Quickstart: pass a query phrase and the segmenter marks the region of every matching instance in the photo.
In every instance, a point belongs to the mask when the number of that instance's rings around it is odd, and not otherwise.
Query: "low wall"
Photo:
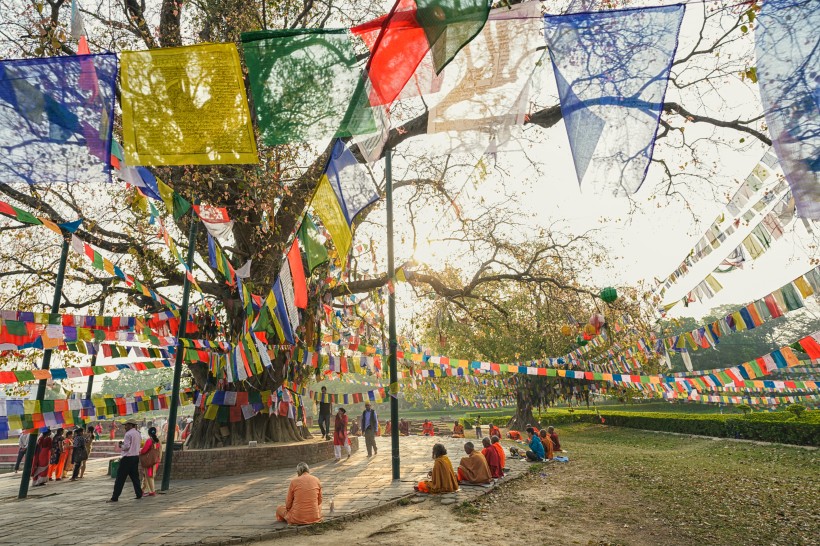
[[[268,469],[294,467],[294,471],[297,463],[304,462],[310,464],[333,459],[333,441],[325,441],[305,440],[307,441],[284,444],[261,444],[256,447],[241,446],[200,450],[191,450],[175,451],[173,455],[171,480],[196,479],[204,479],[213,477],[235,475],[263,471]],[[358,437],[350,437],[352,451],[358,450]],[[157,482],[161,479],[165,467],[162,463],[158,473]]]

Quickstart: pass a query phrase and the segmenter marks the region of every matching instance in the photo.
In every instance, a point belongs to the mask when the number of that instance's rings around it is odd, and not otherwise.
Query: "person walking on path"
[[[78,478],[82,478],[86,469],[86,464],[91,455],[93,443],[100,438],[99,434],[95,432],[98,431],[90,426],[89,425],[87,433],[85,436],[85,449],[86,453],[85,457],[82,461],[80,466]],[[100,431],[102,430],[100,427]]]
[[[99,423],[97,423],[96,427],[93,428],[93,433],[94,431],[95,436],[94,440],[99,440],[103,431],[102,425]]]
[[[36,445],[35,454],[31,470],[31,478],[34,486],[38,486],[45,485],[48,480],[49,460],[50,461],[53,442],[50,429],[46,429],[39,438]]]
[[[91,441],[88,437],[93,437],[93,428],[89,426],[89,434],[85,435],[82,428],[78,428],[74,436],[73,443],[72,457],[73,469],[70,481],[76,481],[78,477],[82,477],[81,471],[84,471],[86,461],[90,453],[91,445]]]
[[[372,408],[371,404],[368,401],[365,405],[365,409],[362,415],[362,429],[364,434],[367,452],[367,457],[371,457],[373,454],[377,454],[377,447],[375,441],[375,436],[378,425],[378,420],[376,412]]]
[[[322,435],[325,440],[330,440],[330,421],[332,410],[332,403],[330,400],[330,395],[327,394],[327,389],[323,386],[321,389],[321,396],[319,404],[319,427]]]
[[[147,496],[156,496],[154,479],[159,467],[159,463],[161,458],[161,444],[157,434],[156,428],[152,426],[148,430],[148,438],[139,453],[140,459],[140,464],[143,470],[145,479],[143,488]]]
[[[481,421],[481,417],[477,415],[475,422],[476,439],[482,439],[483,435],[482,432]]]
[[[137,424],[132,419],[125,423],[126,430],[123,442],[121,444],[121,451],[122,455],[119,466],[112,496],[107,502],[118,502],[119,497],[122,492],[126,479],[130,478],[134,488],[136,499],[142,499],[143,493],[140,485],[139,474],[139,455],[141,439],[139,433],[136,428]]]
[[[18,452],[14,470],[16,474],[19,470],[19,468],[27,450],[30,437],[30,433],[26,432],[22,432],[20,436],[18,442]]]
[[[116,422],[112,421],[110,425],[109,433],[110,435],[110,440],[114,440],[119,427],[117,426]]]
[[[348,420],[345,409],[340,407],[337,412],[335,419],[333,442],[334,447],[335,461],[338,462],[341,460],[341,454],[342,446],[345,447],[347,454],[347,459],[349,459],[351,455],[351,449],[347,431],[348,425]]]

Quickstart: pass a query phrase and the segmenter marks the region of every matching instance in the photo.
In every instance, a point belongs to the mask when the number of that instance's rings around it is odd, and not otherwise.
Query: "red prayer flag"
[[[292,246],[288,253],[287,257],[290,269],[294,292],[294,305],[299,308],[303,309],[307,309],[308,299],[305,273],[298,243],[298,239],[294,239]]]
[[[810,335],[798,341],[799,345],[804,349],[811,359],[814,360],[820,359],[820,346]]]
[[[429,49],[429,43],[424,30],[416,18],[417,6],[415,0],[398,0],[390,12],[386,15],[358,26],[351,28],[351,32],[360,37],[372,52],[366,67],[373,90],[370,95],[370,102],[374,105],[389,105],[395,100],[412,76]]]

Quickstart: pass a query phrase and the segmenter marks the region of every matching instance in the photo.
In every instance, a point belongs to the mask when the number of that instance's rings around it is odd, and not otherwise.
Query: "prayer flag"
[[[597,193],[625,194],[634,193],[642,184],[651,161],[655,137],[672,63],[677,47],[677,38],[685,7],[681,4],[665,7],[630,9],[552,16],[545,16],[545,31],[559,92],[562,112],[579,182]]]
[[[262,140],[269,145],[321,139],[336,136],[343,137],[374,132],[376,130],[371,107],[364,89],[361,62],[357,61],[349,32],[345,29],[297,29],[250,32],[241,34],[249,81]]]
[[[327,174],[322,176],[311,203],[314,210],[330,234],[337,249],[339,259],[343,268],[346,262],[347,256],[352,244],[352,233],[336,195],[331,186]]]
[[[446,79],[438,103],[433,97],[428,120],[428,133],[448,133],[451,146],[436,147],[444,153],[459,150],[471,151],[493,145],[496,149],[510,139],[510,126],[524,124],[529,105],[529,95],[533,74],[543,65],[544,45],[540,15],[540,5],[536,2],[525,2],[492,13],[482,31],[446,70]]]
[[[291,277],[293,282],[294,296],[294,303],[296,307],[303,309],[307,309],[308,298],[305,274],[304,268],[299,247],[298,240],[295,239],[287,256]]]
[[[84,24],[78,0],[72,0],[71,5],[71,10],[70,31],[73,39],[79,40],[85,36],[86,32],[84,28]]]
[[[169,186],[157,178],[157,184],[158,190],[163,202],[165,203],[168,212],[172,213],[174,220],[178,220],[186,214],[190,210],[191,204],[177,193]]]
[[[417,20],[424,30],[431,50],[436,73],[440,73],[462,48],[466,46],[483,28],[487,20],[490,9],[490,2],[486,0],[416,0],[417,8]]]
[[[378,200],[379,196],[375,185],[367,169],[359,163],[341,140],[337,140],[333,147],[330,160],[326,170],[326,175],[335,193],[348,225],[352,225],[355,216],[369,205]]]
[[[41,183],[110,182],[111,135],[114,113],[114,87],[117,75],[117,60],[114,54],[103,54],[0,61],[0,148],[4,149],[0,157],[0,179],[5,183]],[[94,90],[87,89],[82,83],[89,66],[96,71],[99,87]]]
[[[321,240],[319,232],[309,215],[306,214],[303,219],[298,232],[298,236],[305,250],[307,258],[309,271],[312,275],[313,270],[320,265],[328,261],[328,255],[327,250]]]
[[[765,0],[757,17],[755,32],[758,82],[766,120],[776,153],[793,194],[797,210],[802,218],[820,220],[820,95],[817,78],[820,71],[820,50],[818,46],[817,29],[820,25],[820,11],[815,0]]]
[[[234,44],[202,44],[194,46],[123,52],[121,78],[123,121],[123,140],[127,165],[238,164],[257,163],[258,157],[238,54]]]
[[[206,204],[193,205],[195,213],[199,216],[209,233],[214,237],[221,239],[226,238],[232,231],[234,223],[229,217],[226,208],[221,208]]]

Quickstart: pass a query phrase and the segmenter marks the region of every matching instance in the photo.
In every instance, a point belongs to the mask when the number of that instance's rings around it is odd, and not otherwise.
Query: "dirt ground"
[[[534,465],[528,475],[499,487],[474,502],[444,507],[437,498],[428,498],[420,503],[401,506],[384,513],[345,523],[319,525],[303,534],[272,541],[264,544],[312,545],[366,544],[379,545],[435,544],[448,545],[487,544],[675,545],[680,544],[750,545],[765,544],[820,544],[820,458],[817,450],[665,435],[604,426],[578,425],[565,430],[562,440],[571,462]]]

